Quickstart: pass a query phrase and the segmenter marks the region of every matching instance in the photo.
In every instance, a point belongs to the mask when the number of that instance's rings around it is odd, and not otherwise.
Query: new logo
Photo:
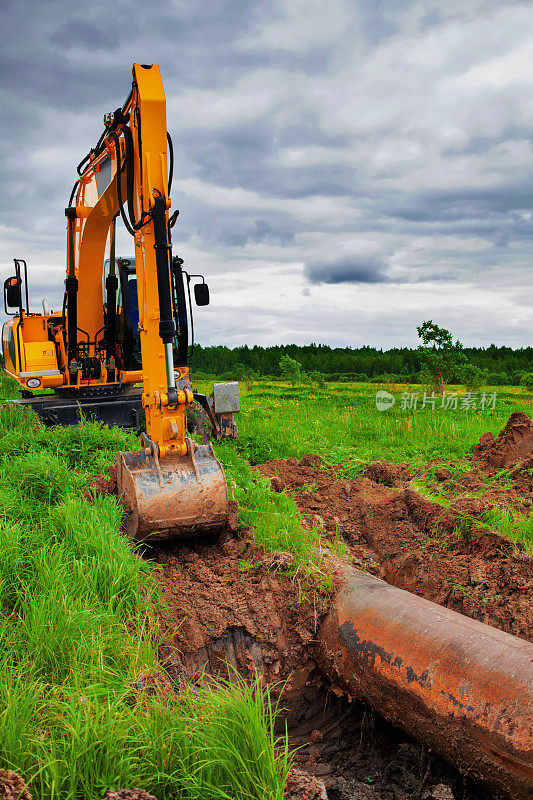
[[[394,406],[395,402],[395,397],[387,391],[383,390],[379,390],[376,394],[375,401],[376,406],[379,411],[386,411],[390,409]]]

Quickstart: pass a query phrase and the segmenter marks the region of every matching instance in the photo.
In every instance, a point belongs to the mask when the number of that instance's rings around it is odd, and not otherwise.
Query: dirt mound
[[[381,577],[388,582],[474,618],[527,639],[533,637],[533,560],[520,555],[509,541],[487,530],[476,530],[475,519],[490,507],[490,501],[483,497],[470,497],[460,494],[447,508],[429,501],[410,489],[395,489],[361,476],[351,481],[338,480],[336,468],[320,469],[290,460],[276,460],[262,465],[256,470],[266,477],[276,476],[293,495],[308,525],[320,523],[332,538],[340,533],[349,546],[351,564]],[[317,487],[313,492],[301,490],[304,485]]]
[[[509,471],[503,470],[501,474],[492,472],[487,466],[479,461],[470,469],[471,461],[464,459],[459,461],[451,468],[440,468],[432,472],[428,467],[421,471],[428,489],[443,498],[452,502],[455,507],[459,508],[461,504],[475,499],[483,501],[477,505],[484,510],[495,508],[504,508],[509,511],[514,510],[529,516],[533,509],[533,457],[521,461]],[[465,472],[457,471],[458,465],[469,470]]]
[[[111,494],[116,496],[117,492],[117,471],[115,467],[109,467],[107,471],[108,475],[93,475],[84,488],[82,494],[86,499],[90,499],[94,496]]]
[[[232,677],[232,668],[250,679],[258,670],[270,684],[286,682],[286,694],[300,689],[315,666],[311,650],[321,616],[326,606],[326,601],[313,594],[302,598],[299,585],[278,572],[285,564],[284,554],[280,554],[281,562],[277,565],[276,554],[260,554],[254,551],[250,539],[237,539],[229,536],[217,542],[213,540],[188,544],[176,543],[151,550],[148,557],[160,567],[154,574],[168,604],[161,614],[161,623],[164,640],[161,650],[163,662],[172,680],[178,684],[194,679],[205,671],[225,678]]]
[[[23,779],[14,771],[4,769],[0,769],[0,798],[3,800],[32,800],[32,796],[29,791]]]
[[[293,767],[290,771],[285,786],[285,792],[284,796],[285,800],[328,800],[328,796],[323,782],[310,774],[300,769]]]
[[[492,469],[497,469],[511,466],[521,459],[533,456],[533,422],[524,412],[514,412],[509,418],[505,426],[500,432],[496,440],[490,432],[482,435],[474,451],[474,460],[479,460]]]
[[[395,487],[400,486],[407,482],[412,478],[407,463],[396,464],[392,464],[385,461],[374,461],[366,469],[364,474],[368,478],[378,483],[391,487]]]

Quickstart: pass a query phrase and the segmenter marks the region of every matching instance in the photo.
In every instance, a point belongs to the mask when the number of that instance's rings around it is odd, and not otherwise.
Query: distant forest
[[[212,375],[228,380],[240,380],[252,376],[278,378],[280,374],[279,361],[285,355],[299,362],[304,373],[318,372],[323,374],[326,380],[377,382],[418,382],[421,365],[420,349],[398,348],[383,350],[365,346],[361,348],[334,348],[319,343],[303,346],[291,345],[266,347],[246,345],[230,349],[224,346],[203,347],[195,344],[190,364],[193,376]],[[491,385],[519,385],[522,374],[533,372],[533,348],[498,347],[492,344],[487,348],[464,348],[463,352],[470,363],[487,372],[487,383]]]

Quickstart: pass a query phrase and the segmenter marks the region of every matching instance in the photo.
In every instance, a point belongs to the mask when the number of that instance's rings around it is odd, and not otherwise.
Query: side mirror
[[[208,285],[204,282],[205,283],[195,284],[194,289],[195,301],[198,306],[204,306],[208,305],[210,300],[209,295],[209,290]]]
[[[21,284],[21,280],[15,276],[6,279],[4,283],[4,297],[6,310],[9,308],[15,308],[19,310],[22,303]]]

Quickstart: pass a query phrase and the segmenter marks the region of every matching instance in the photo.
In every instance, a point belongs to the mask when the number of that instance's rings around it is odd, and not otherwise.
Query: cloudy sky
[[[160,64],[167,97],[168,124],[175,150],[173,205],[182,212],[174,231],[174,247],[192,272],[204,272],[211,287],[212,305],[196,312],[197,335],[202,344],[260,344],[324,342],[333,345],[416,345],[416,325],[430,317],[468,344],[533,344],[533,71],[533,4],[484,0],[279,0],[112,0],[78,3],[62,0],[2,0],[1,79],[2,126],[0,248],[3,279],[14,256],[28,259],[34,311],[44,294],[55,308],[62,293],[65,256],[65,207],[75,176],[75,167],[100,135],[103,113],[117,107],[129,92],[132,61]],[[131,241],[123,231],[119,251],[131,253]]]

